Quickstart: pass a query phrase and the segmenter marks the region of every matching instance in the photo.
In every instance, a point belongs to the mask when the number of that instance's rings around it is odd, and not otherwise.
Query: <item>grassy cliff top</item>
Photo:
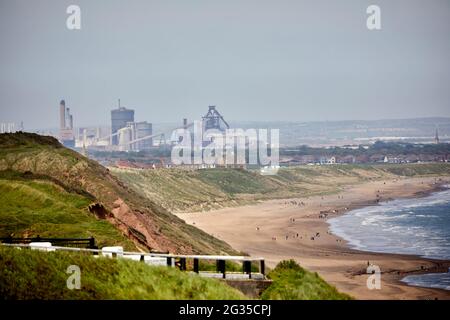
[[[285,261],[281,261],[268,275],[269,278],[273,280],[273,282],[263,293],[261,298],[265,300],[349,300],[353,298],[348,295],[339,292],[336,288],[325,281],[317,274],[306,270],[301,267],[293,260],[287,260]]]
[[[0,134],[0,146],[3,150],[3,148],[10,148],[12,149],[20,147],[30,147],[49,146],[57,148],[64,148],[58,141],[58,140],[53,137],[49,136],[44,136],[32,133],[20,132],[15,133],[8,133]]]
[[[91,218],[104,220],[112,225],[126,238],[131,240],[137,247],[177,253],[237,254],[229,245],[184,222],[153,201],[151,197],[145,197],[129,188],[122,182],[110,173],[108,169],[72,150],[63,147],[55,138],[19,132],[10,134],[0,134],[0,172],[1,186],[8,196],[2,197],[4,210],[0,216],[0,233],[10,232],[9,228],[16,225],[16,236],[44,234],[51,236],[61,236],[63,227],[71,217],[74,224],[87,222],[86,214],[91,214]],[[91,219],[91,224],[85,225],[85,233],[93,232],[97,223]],[[87,202],[101,208],[100,212],[89,212]],[[73,202],[75,195],[81,196],[82,200],[73,209]],[[117,237],[111,237],[111,245],[116,244]],[[66,197],[64,201],[58,201],[58,197]],[[68,205],[64,207],[61,203],[67,200]],[[73,214],[76,208],[79,215]],[[39,199],[35,204],[33,199]],[[104,233],[99,237],[105,237]]]
[[[98,247],[106,246],[111,244],[120,245],[129,250],[135,249],[133,242],[124,235],[112,224],[104,219],[100,219],[96,215],[89,212],[88,208],[94,199],[67,190],[50,180],[10,171],[1,171],[0,176],[0,202],[2,206],[0,213],[0,237],[25,237],[34,236],[64,238],[84,238],[95,237]]]

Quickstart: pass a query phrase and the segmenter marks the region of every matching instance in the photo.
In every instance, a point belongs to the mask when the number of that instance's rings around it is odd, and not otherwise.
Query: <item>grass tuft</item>
[[[205,278],[167,267],[148,266],[144,263],[122,259],[114,259],[103,257],[94,258],[92,255],[59,251],[55,252],[43,252],[35,250],[0,247],[0,299],[9,300],[38,299],[47,300],[78,299],[82,300],[101,299],[151,299],[166,300],[171,299],[182,300],[186,299],[205,300],[244,299],[245,295],[218,280]],[[75,265],[79,267],[81,272],[81,290],[71,290],[67,288],[67,279],[71,274],[65,273],[70,265]]]
[[[262,294],[261,299],[266,300],[348,300],[353,299],[348,295],[340,292],[333,286],[324,281],[317,273],[310,272],[304,269],[293,260],[282,260],[267,276],[274,281]]]

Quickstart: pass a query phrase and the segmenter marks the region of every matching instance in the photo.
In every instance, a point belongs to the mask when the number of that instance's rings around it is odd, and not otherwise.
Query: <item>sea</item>
[[[383,202],[376,206],[366,207],[350,211],[344,215],[327,220],[330,224],[330,231],[346,240],[351,248],[366,251],[387,253],[410,254],[428,258],[450,260],[450,187],[448,184],[445,189],[431,194],[425,197],[401,199]],[[450,290],[450,268],[449,272],[407,276],[401,280],[412,286],[430,287]]]

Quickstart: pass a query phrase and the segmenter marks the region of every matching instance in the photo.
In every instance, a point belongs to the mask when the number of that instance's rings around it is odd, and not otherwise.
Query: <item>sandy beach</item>
[[[227,242],[236,249],[254,256],[264,257],[268,266],[273,268],[280,260],[293,258],[306,268],[319,273],[322,277],[341,291],[349,294],[358,299],[450,299],[450,291],[408,286],[400,281],[405,275],[427,272],[446,272],[450,265],[450,261],[434,260],[405,255],[363,252],[349,248],[344,240],[330,233],[327,219],[343,214],[347,211],[365,206],[376,205],[378,201],[386,201],[392,199],[423,196],[439,189],[441,185],[450,181],[449,177],[440,179],[430,178],[410,178],[380,181],[373,181],[349,187],[343,187],[341,192],[336,194],[303,198],[264,201],[254,205],[222,209],[208,212],[180,213],[176,215],[189,223]],[[380,290],[369,290],[366,285],[367,277],[366,269],[368,263],[380,266],[382,274]]]

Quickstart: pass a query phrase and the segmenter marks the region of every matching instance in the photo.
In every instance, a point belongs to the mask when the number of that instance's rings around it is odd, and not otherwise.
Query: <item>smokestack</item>
[[[60,102],[60,129],[64,129],[66,127],[65,116],[66,118],[65,111],[65,102],[66,101],[62,100]]]
[[[187,118],[183,118],[183,127],[186,128],[187,128]]]
[[[65,117],[66,115],[65,122],[65,128],[68,128],[70,124],[70,108],[67,107],[66,110]]]

